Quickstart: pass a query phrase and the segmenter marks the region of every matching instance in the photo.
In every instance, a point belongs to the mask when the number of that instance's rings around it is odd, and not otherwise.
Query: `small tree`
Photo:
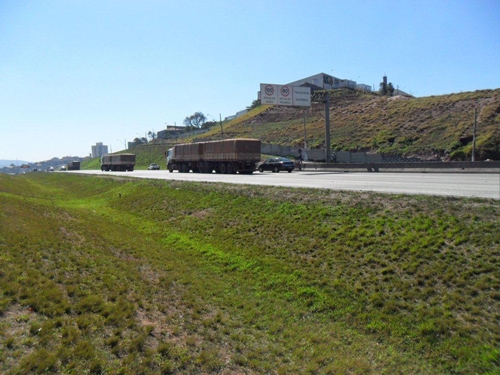
[[[133,145],[133,146],[137,146],[143,144],[147,144],[147,139],[143,137],[142,138],[136,137],[135,139],[134,137],[133,143],[132,141]]]
[[[379,86],[379,93],[382,95],[386,95],[387,93],[387,85],[383,82],[381,82]]]
[[[386,95],[392,96],[395,90],[393,84],[389,82],[387,85],[385,82],[381,82],[380,85],[379,92],[380,94],[385,96]]]
[[[206,119],[205,115],[201,112],[195,112],[194,114],[185,118],[183,122],[185,126],[189,128],[190,127],[201,128],[201,127],[206,120]]]
[[[387,93],[388,95],[393,96],[393,94],[395,90],[392,84],[393,83],[388,83],[387,88]]]
[[[261,105],[261,103],[260,99],[255,99],[250,106],[247,107],[247,110],[250,110],[257,107]]]

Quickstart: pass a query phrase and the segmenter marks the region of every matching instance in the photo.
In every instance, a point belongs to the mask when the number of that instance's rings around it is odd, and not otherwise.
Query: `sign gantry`
[[[260,96],[261,104],[310,107],[312,101],[319,102],[323,102],[325,105],[325,158],[326,162],[331,162],[330,135],[330,116],[329,111],[330,99],[328,91],[316,91],[311,96],[311,91],[310,87],[306,87],[286,85],[266,84],[260,84]]]
[[[311,92],[310,87],[304,87],[287,85],[265,84],[260,84],[261,104],[281,105],[290,106],[311,106]]]

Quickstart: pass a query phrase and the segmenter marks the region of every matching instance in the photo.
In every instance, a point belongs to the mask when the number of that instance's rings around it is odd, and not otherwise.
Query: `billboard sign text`
[[[261,104],[283,105],[288,106],[311,106],[311,98],[310,87],[301,87],[288,85],[260,84]]]

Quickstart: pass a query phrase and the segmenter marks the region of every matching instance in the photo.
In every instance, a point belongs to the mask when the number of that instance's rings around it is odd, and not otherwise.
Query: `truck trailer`
[[[214,171],[217,173],[229,173],[252,174],[261,158],[261,141],[256,139],[241,139],[233,139],[185,144],[179,144],[168,150],[167,155],[167,168],[171,173],[175,170],[184,173],[191,171],[195,173],[211,173]]]
[[[115,155],[103,155],[101,158],[101,171],[132,171],[134,170],[136,154],[117,154]]]
[[[72,161],[68,163],[66,168],[68,169],[66,170],[80,170],[80,161]]]

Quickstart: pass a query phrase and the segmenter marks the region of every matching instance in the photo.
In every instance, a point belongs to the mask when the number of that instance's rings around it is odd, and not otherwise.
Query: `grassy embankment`
[[[416,98],[388,97],[347,89],[331,90],[330,108],[331,148],[337,151],[359,151],[376,152],[388,155],[413,156],[449,155],[452,160],[471,160],[474,111],[477,110],[477,127],[476,156],[480,161],[489,158],[498,160],[500,140],[500,89],[492,90],[482,90],[446,95]],[[304,119],[308,147],[317,148],[324,147],[325,116],[323,103],[314,103],[310,108],[261,106],[238,118],[230,121],[224,125],[224,134],[228,137],[256,137],[267,143],[298,146],[304,145]],[[212,131],[199,137],[212,137],[218,133],[215,127]]]
[[[136,154],[136,164],[135,169],[144,170],[148,168],[151,163],[155,163],[159,165],[161,169],[166,169],[166,158],[164,154],[168,148],[168,144],[149,144],[147,145],[137,146],[131,149],[126,150],[116,153],[132,153]],[[95,158],[83,161],[81,165],[81,169],[88,170],[100,170],[100,158]]]
[[[0,175],[0,280],[1,284],[0,321],[0,373],[13,374],[54,372],[67,373],[256,373],[395,374],[498,373],[500,366],[500,276],[499,266],[500,244],[500,202],[492,200],[391,196],[378,194],[193,183],[43,173],[20,176]]]
[[[476,160],[499,159],[500,145],[500,89],[492,90],[480,90],[473,92],[418,98],[386,97],[353,90],[331,90],[330,120],[332,149],[338,151],[361,151],[381,153],[387,155],[430,157],[446,156],[453,160],[470,160],[472,151],[472,125],[474,121],[474,111],[477,110]],[[224,138],[256,138],[266,143],[297,146],[302,146],[306,135],[308,147],[315,148],[324,148],[324,134],[325,124],[323,103],[314,103],[309,109],[262,105],[235,119],[223,122]],[[136,169],[146,169],[152,163],[156,163],[165,168],[164,152],[171,146],[167,144],[147,144],[123,152],[134,152],[137,156]],[[220,127],[216,125],[203,134],[196,135],[197,140],[214,140],[220,138]],[[99,159],[82,162],[82,169],[100,169]],[[182,138],[182,142],[191,142],[194,138]]]

